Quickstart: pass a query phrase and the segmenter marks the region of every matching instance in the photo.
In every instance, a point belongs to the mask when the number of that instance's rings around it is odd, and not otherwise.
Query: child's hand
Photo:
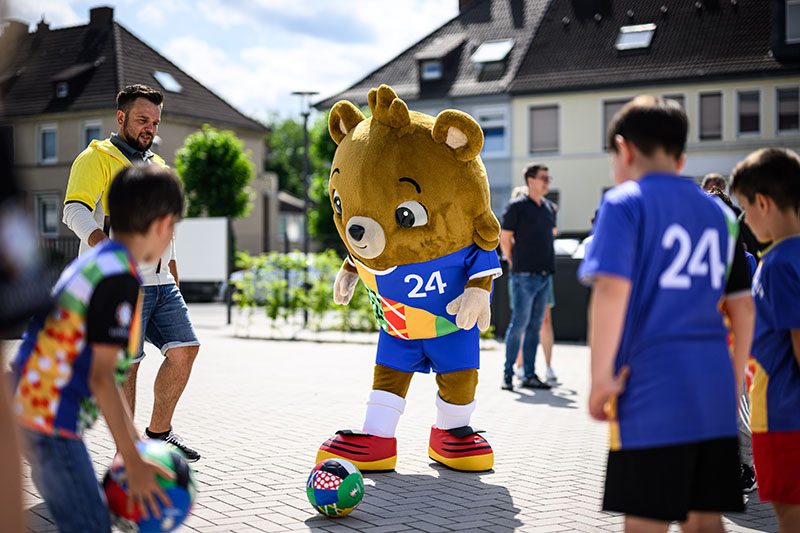
[[[600,381],[592,383],[589,400],[589,407],[590,415],[595,419],[601,421],[614,420],[616,417],[616,399],[624,390],[626,381],[630,371],[629,366],[623,366],[617,376],[609,381]]]
[[[171,506],[171,501],[156,479],[156,474],[168,479],[175,479],[175,474],[163,466],[148,459],[141,458],[133,464],[126,465],[130,498],[129,504],[137,504],[143,516],[149,518],[148,506],[156,518],[161,518],[161,511],[156,501],[156,497],[167,507]]]

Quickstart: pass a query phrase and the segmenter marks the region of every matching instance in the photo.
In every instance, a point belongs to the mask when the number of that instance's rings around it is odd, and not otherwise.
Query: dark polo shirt
[[[554,240],[553,229],[556,224],[556,216],[551,202],[544,197],[539,205],[528,196],[524,195],[511,201],[507,206],[502,218],[502,229],[514,232],[514,244],[512,250],[512,273],[547,273],[551,274],[555,272]]]

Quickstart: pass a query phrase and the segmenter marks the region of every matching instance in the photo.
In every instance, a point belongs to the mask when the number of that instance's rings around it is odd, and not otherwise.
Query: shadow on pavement
[[[561,387],[556,387],[549,390],[543,390],[516,388],[511,392],[517,396],[516,401],[532,404],[545,404],[553,407],[575,409],[578,407],[576,403],[577,391]]]
[[[349,515],[339,519],[329,519],[320,515],[308,519],[304,522],[312,531],[343,530],[370,530],[370,526],[387,528],[398,527],[420,529],[426,531],[443,528],[480,530],[489,528],[493,531],[503,531],[512,532],[524,523],[516,517],[521,509],[515,507],[510,493],[506,487],[483,482],[483,476],[492,475],[493,471],[478,473],[456,472],[434,463],[430,466],[434,471],[430,475],[390,473],[369,473],[365,475],[366,486],[364,501]]]

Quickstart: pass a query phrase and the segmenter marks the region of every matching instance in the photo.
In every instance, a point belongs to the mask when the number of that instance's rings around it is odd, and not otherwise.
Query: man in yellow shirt
[[[80,239],[80,254],[108,238],[108,212],[107,193],[114,177],[120,170],[133,164],[151,164],[166,166],[164,160],[150,150],[157,133],[163,102],[162,93],[147,86],[138,84],[127,87],[117,94],[117,114],[118,132],[101,141],[95,140],[77,157],[72,166],[66,193],[63,221]],[[144,433],[149,438],[158,438],[176,445],[190,461],[197,461],[201,455],[184,443],[181,437],[172,431],[172,415],[186,385],[199,349],[199,342],[192,326],[187,307],[179,290],[174,240],[157,263],[138,265],[141,274],[144,297],[141,328],[145,339],[160,349],[165,358],[157,375],[154,387],[154,403],[150,423]],[[124,389],[132,413],[135,407],[136,381],[139,364],[145,355],[143,348],[130,368]]]

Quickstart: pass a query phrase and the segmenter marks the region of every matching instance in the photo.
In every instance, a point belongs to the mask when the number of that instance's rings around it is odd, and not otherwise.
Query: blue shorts
[[[379,335],[376,363],[405,372],[412,372],[429,373],[431,369],[437,373],[447,373],[462,370],[479,368],[480,350],[479,330],[476,326],[468,330],[461,330],[439,337],[427,339],[405,340],[392,336],[381,329]]]
[[[163,356],[169,349],[186,346],[199,346],[199,342],[191,322],[186,304],[178,287],[174,284],[143,287],[142,327],[143,337],[142,341],[146,340],[161,350]],[[143,341],[141,353],[132,361],[135,363],[140,362],[145,356]]]
[[[111,532],[111,521],[104,494],[97,480],[91,459],[83,441],[74,439],[52,436],[23,428],[21,429],[26,445],[25,450],[31,469],[31,476],[59,530],[64,533]]]

